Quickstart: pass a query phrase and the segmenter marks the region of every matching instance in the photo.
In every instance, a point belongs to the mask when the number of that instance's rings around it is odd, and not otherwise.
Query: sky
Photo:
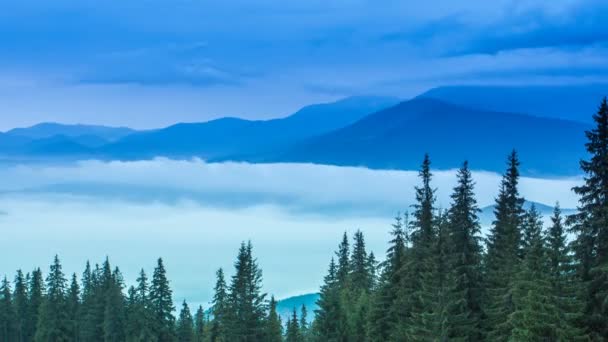
[[[98,264],[108,255],[111,262],[120,267],[128,285],[133,283],[142,266],[150,275],[157,257],[163,257],[174,292],[174,299],[177,303],[186,298],[190,304],[207,306],[212,295],[215,269],[223,267],[229,277],[233,272],[233,262],[241,241],[251,239],[264,276],[264,290],[280,298],[317,291],[333,252],[345,230],[350,234],[359,229],[364,232],[368,248],[381,260],[384,256],[393,218],[400,212],[411,210],[418,178],[417,171],[393,171],[305,164],[206,163],[200,160],[178,161],[159,158],[147,161],[122,162],[80,161],[74,164],[48,165],[37,164],[4,166],[0,171],[0,229],[4,239],[13,243],[3,245],[1,253],[15,257],[0,257],[0,279],[4,274],[10,278],[16,269],[30,270],[37,266],[45,270],[55,254],[60,255],[65,273],[82,273],[86,259]],[[581,177],[545,179],[522,177],[519,191],[529,200],[551,205],[558,201],[564,209],[576,207],[577,198],[570,188],[581,183]],[[475,190],[480,207],[492,204],[498,192],[501,175],[474,170]],[[449,207],[451,190],[455,185],[455,170],[434,171],[432,186],[437,188],[437,208]],[[490,217],[483,217],[483,231],[487,233]]]
[[[216,1],[190,0],[93,1],[87,0],[28,0],[16,1],[0,0],[0,130],[42,122],[90,123],[139,128],[154,128],[180,122],[203,121],[225,115],[258,119],[285,116],[308,104],[329,101],[352,95],[388,95],[407,98],[435,86],[454,84],[564,84],[605,81],[608,70],[608,2],[600,0],[528,0],[464,1],[440,0],[429,2],[393,0],[375,1],[368,0]]]

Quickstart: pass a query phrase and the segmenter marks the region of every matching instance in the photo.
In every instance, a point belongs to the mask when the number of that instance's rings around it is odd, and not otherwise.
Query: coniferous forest
[[[11,280],[5,276],[0,287],[0,342],[119,341],[244,341],[526,341],[608,341],[608,105],[605,98],[594,117],[595,127],[586,132],[588,157],[580,162],[585,182],[573,189],[580,201],[576,214],[564,218],[557,203],[547,226],[533,205],[529,210],[523,210],[524,200],[518,189],[520,159],[515,151],[509,154],[495,204],[495,217],[488,235],[482,237],[475,194],[475,184],[468,162],[462,163],[448,209],[440,210],[436,203],[430,157],[426,155],[419,171],[419,185],[415,188],[416,202],[408,213],[395,218],[386,254],[379,261],[367,250],[364,236],[360,231],[349,237],[345,233],[328,265],[320,292],[317,311],[307,312],[307,307],[295,308],[290,318],[282,323],[275,298],[262,292],[262,274],[250,242],[242,243],[235,262],[233,276],[227,279],[222,269],[217,270],[213,301],[209,308],[189,307],[187,302],[174,303],[167,273],[161,258],[150,276],[142,269],[133,287],[126,288],[121,272],[108,261],[93,265],[87,262],[81,275],[66,275],[57,256],[46,273],[39,268],[28,272],[18,270]]]

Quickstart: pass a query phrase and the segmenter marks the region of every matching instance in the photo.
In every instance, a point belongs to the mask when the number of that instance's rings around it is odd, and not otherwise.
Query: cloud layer
[[[413,187],[418,183],[416,171],[384,171],[305,164],[253,164],[239,163],[207,164],[199,160],[179,161],[158,159],[150,161],[126,162],[85,161],[70,165],[26,165],[0,168],[0,233],[9,243],[2,246],[2,254],[20,257],[0,257],[0,274],[12,274],[18,267],[27,270],[48,264],[57,252],[62,258],[66,272],[82,272],[85,259],[100,263],[106,255],[123,270],[127,282],[132,282],[142,266],[150,273],[157,257],[162,256],[165,260],[175,293],[175,300],[188,299],[190,303],[207,305],[211,297],[215,270],[223,266],[230,275],[236,251],[241,241],[251,239],[264,273],[265,290],[281,297],[315,291],[322,281],[323,273],[342,233],[362,229],[366,236],[368,246],[379,258],[384,254],[392,217],[399,211],[407,210],[414,197]],[[550,204],[558,199],[564,207],[573,207],[577,201],[570,190],[580,179],[544,179],[522,178],[521,191],[528,199]],[[500,175],[483,172],[473,172],[480,206],[491,204],[498,188]],[[433,186],[438,187],[438,203],[444,208],[449,205],[449,194],[454,184],[454,170],[434,171]]]

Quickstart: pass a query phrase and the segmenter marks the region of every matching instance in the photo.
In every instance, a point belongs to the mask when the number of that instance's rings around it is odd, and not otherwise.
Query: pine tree
[[[79,341],[79,323],[80,301],[80,289],[77,278],[76,274],[73,274],[69,289],[67,295],[67,304],[68,316],[70,327],[70,331],[69,335],[73,341]]]
[[[350,289],[356,292],[370,292],[372,288],[372,279],[368,255],[365,246],[364,234],[360,231],[354,233],[354,241],[352,253],[350,260],[350,281],[349,283]]]
[[[273,295],[271,297],[269,304],[269,311],[268,316],[266,322],[266,328],[265,341],[270,342],[282,342],[283,338],[281,319],[276,310],[277,303]]]
[[[506,322],[515,309],[512,297],[512,283],[518,270],[521,256],[521,229],[524,199],[520,197],[518,189],[519,175],[519,161],[514,150],[508,158],[508,167],[502,181],[494,212],[495,219],[487,241],[487,254],[484,260],[485,308],[484,325],[488,340],[501,341],[508,339],[511,334],[508,324],[499,326],[502,322]]]
[[[129,311],[127,327],[127,341],[154,341],[157,337],[154,332],[154,317],[150,307],[151,305],[149,298],[149,287],[147,275],[143,269],[141,269],[138,278],[136,279],[137,285],[130,290],[129,301]]]
[[[592,339],[597,340],[608,339],[608,274],[608,104],[606,98],[604,98],[597,113],[593,117],[596,125],[593,129],[586,132],[587,140],[586,148],[590,156],[589,160],[580,160],[580,166],[585,175],[585,184],[573,188],[574,192],[580,196],[577,214],[571,216],[567,219],[577,237],[573,244],[577,261],[579,265],[578,275],[586,287],[585,302],[585,325]]]
[[[163,262],[160,257],[157,262],[157,266],[154,270],[149,294],[150,308],[152,312],[153,322],[153,329],[159,342],[173,341],[175,336],[174,335],[175,318],[173,315],[174,308],[172,298],[172,291],[169,284]]]
[[[15,313],[13,307],[11,290],[10,283],[5,276],[0,285],[0,341],[11,341],[15,339],[17,335],[17,322]]]
[[[55,257],[54,261],[50,268],[50,272],[46,280],[46,284],[47,292],[40,309],[40,313],[35,338],[36,341],[44,342],[51,341],[57,342],[70,340],[70,325],[67,308],[67,281],[62,271],[62,268],[58,256]]]
[[[294,307],[293,311],[292,316],[287,323],[285,338],[285,342],[301,342],[301,339],[299,323],[296,310]]]
[[[350,272],[350,247],[347,233],[344,232],[342,240],[338,248],[336,254],[338,261],[336,277],[339,284],[343,288],[347,286],[348,277]]]
[[[29,312],[28,308],[29,304],[28,299],[28,287],[26,278],[21,270],[18,270],[14,283],[15,285],[13,295],[13,301],[15,317],[16,331],[15,341],[22,342],[26,341],[27,335],[26,327]]]
[[[435,190],[431,186],[432,174],[430,168],[430,157],[426,154],[419,173],[422,184],[415,188],[416,196],[416,201],[413,206],[412,241],[411,255],[401,271],[405,273],[400,276],[404,282],[401,287],[399,295],[403,311],[400,315],[405,321],[399,323],[399,328],[394,338],[398,340],[421,340],[433,338],[436,334],[435,327],[432,326],[433,312],[436,308],[434,301],[437,288],[435,270],[436,266],[435,251],[437,234],[436,229],[435,204]]]
[[[299,325],[300,329],[300,333],[302,341],[308,341],[310,338],[309,326],[308,317],[308,311],[305,305],[303,304],[300,311],[300,320]]]
[[[25,331],[26,331],[25,341],[33,341],[36,334],[38,324],[40,308],[42,304],[44,287],[43,282],[43,278],[41,270],[38,268],[32,272],[29,283],[28,290],[28,311]]]
[[[386,341],[394,333],[398,318],[399,307],[397,297],[402,281],[400,277],[402,274],[401,270],[405,259],[406,245],[406,238],[404,228],[404,221],[399,213],[395,219],[391,233],[392,237],[389,247],[386,253],[386,260],[381,265],[381,272],[378,287],[373,296],[370,317],[369,332],[368,336],[371,341]]]
[[[202,306],[199,306],[195,314],[194,321],[194,331],[195,329],[194,337],[194,341],[197,342],[202,342],[206,341],[206,332],[205,313]]]
[[[235,264],[235,273],[230,284],[229,306],[231,313],[231,319],[229,325],[229,332],[230,340],[239,341],[257,341],[262,340],[264,335],[263,322],[265,315],[265,311],[264,302],[266,294],[261,292],[262,282],[262,272],[253,256],[253,248],[251,242],[246,243],[242,242]]]
[[[367,335],[367,324],[369,313],[369,294],[371,293],[373,281],[374,281],[370,267],[369,257],[365,248],[365,241],[362,231],[357,231],[354,235],[354,242],[351,257],[349,262],[350,270],[347,285],[342,290],[342,299],[344,310],[346,313],[348,325],[348,339],[351,341],[362,341],[366,339]]]
[[[448,338],[455,340],[474,341],[482,341],[480,321],[483,314],[481,299],[482,295],[481,260],[480,224],[478,216],[479,210],[474,194],[474,182],[466,161],[463,166],[458,172],[457,176],[458,182],[451,195],[452,203],[448,213],[448,243],[450,247],[447,251],[449,256],[448,260],[450,281],[448,288]]]
[[[551,218],[552,224],[547,233],[546,238],[546,250],[548,261],[548,275],[552,289],[552,293],[559,309],[559,324],[555,327],[557,339],[564,341],[582,340],[584,336],[583,332],[577,326],[581,319],[583,306],[579,298],[581,287],[574,274],[575,268],[567,241],[559,204],[556,204],[553,214]]]
[[[559,323],[559,312],[549,279],[547,269],[547,260],[542,235],[542,220],[533,205],[525,216],[525,242],[523,250],[524,259],[512,285],[513,311],[506,322],[499,324],[500,330],[510,331],[509,341],[558,341],[557,330]]]
[[[226,284],[223,271],[220,267],[216,273],[216,284],[214,290],[215,292],[212,305],[213,320],[211,324],[210,338],[211,342],[223,342],[228,341],[227,330],[229,322],[227,285]]]
[[[341,305],[339,284],[337,272],[338,268],[332,257],[329,267],[328,273],[324,279],[324,283],[321,287],[320,296],[317,302],[318,307],[315,311],[315,319],[313,323],[314,336],[320,341],[334,342],[346,340],[347,336],[344,313]]]
[[[126,340],[126,324],[125,299],[122,291],[124,286],[122,275],[117,267],[111,275],[111,280],[105,292],[105,307],[103,324],[104,338],[105,342],[115,341],[117,342]]]
[[[182,342],[193,342],[195,337],[194,332],[194,323],[189,307],[184,299],[177,324],[177,341]]]

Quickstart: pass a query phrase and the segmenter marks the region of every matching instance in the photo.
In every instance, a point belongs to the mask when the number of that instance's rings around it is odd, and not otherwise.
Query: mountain
[[[194,156],[201,157],[211,161],[230,160],[245,160],[256,161],[258,155],[271,155],[280,151],[287,145],[346,126],[375,111],[392,106],[398,102],[396,98],[367,96],[346,98],[337,102],[307,106],[292,115],[280,119],[253,121],[235,118],[224,118],[202,123],[181,123],[160,130],[132,134],[105,146],[98,151],[99,155],[109,158],[136,159],[164,156],[174,158],[190,158]]]
[[[72,125],[47,122],[24,128],[16,128],[6,132],[7,135],[24,137],[32,139],[37,139],[50,138],[54,136],[63,136],[71,138],[93,136],[104,140],[105,141],[114,141],[136,132],[135,130],[125,127],[113,127],[94,125],[88,125],[76,124]]]
[[[314,311],[319,307],[316,303],[320,295],[317,293],[311,293],[287,298],[277,301],[277,311],[282,320],[284,324],[291,316],[294,308],[296,308],[299,318],[302,305],[306,305],[309,320],[314,317]]]
[[[321,136],[308,140],[290,148],[278,158],[269,158],[268,161],[303,162],[348,166],[361,166],[383,169],[417,169],[425,153],[430,153],[434,168],[446,169],[459,167],[464,160],[470,160],[472,169],[502,172],[505,167],[505,157],[514,148],[519,152],[522,163],[522,171],[529,175],[573,175],[579,173],[578,160],[585,155],[584,145],[586,141],[584,130],[591,128],[587,124],[565,120],[538,117],[527,115],[479,110],[452,104],[438,100],[420,97],[372,114],[353,124]]]
[[[595,114],[602,98],[608,95],[608,84],[589,84],[587,85],[538,86],[447,86],[434,88],[420,95],[420,97],[437,99],[459,105],[491,111],[497,111],[532,114],[538,116],[579,121],[589,123],[593,114]]]

